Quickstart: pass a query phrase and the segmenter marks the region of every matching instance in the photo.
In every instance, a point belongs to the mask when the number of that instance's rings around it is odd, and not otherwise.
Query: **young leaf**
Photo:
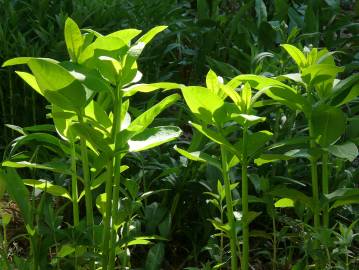
[[[112,150],[106,137],[101,132],[85,123],[74,123],[71,128],[75,133],[75,135],[83,136],[91,145],[93,149],[94,149],[98,152],[102,152],[102,154],[111,154]]]
[[[80,30],[78,26],[72,19],[68,17],[66,20],[65,25],[65,40],[68,52],[72,61],[77,63],[77,59],[81,51],[84,41]]]
[[[303,193],[295,189],[279,186],[279,187],[274,188],[273,190],[269,192],[270,195],[275,196],[281,197],[288,198],[294,201],[298,201],[305,204],[308,207],[313,208],[313,204],[312,199]]]
[[[131,138],[128,142],[130,152],[137,152],[146,150],[160,145],[173,140],[180,136],[182,132],[180,128],[173,126],[161,126],[163,127],[147,128],[141,133]]]
[[[196,161],[207,163],[219,169],[221,169],[221,165],[219,160],[218,159],[207,154],[201,151],[189,152],[176,146],[173,148],[180,154],[185,157],[191,160]]]
[[[140,133],[148,127],[153,121],[157,115],[158,115],[165,109],[181,98],[178,94],[174,94],[169,96],[168,96],[152,107],[140,115],[135,119],[134,119],[124,132],[124,135],[119,137],[123,137],[122,139],[130,138],[130,137]]]
[[[223,84],[223,80],[222,78],[217,76],[217,75],[213,70],[209,70],[206,77],[206,85],[208,89],[223,100],[225,99],[227,95],[226,94],[222,89]]]
[[[312,125],[313,135],[317,142],[322,146],[327,147],[337,139],[344,133],[346,126],[346,117],[344,113],[339,108],[333,107],[326,105],[322,105],[314,109],[312,113],[311,120]]]
[[[256,75],[239,75],[232,79],[230,83],[233,84],[240,82],[248,82],[251,87],[261,91],[271,98],[278,101],[287,106],[293,109],[297,109],[306,112],[310,111],[310,107],[306,98],[298,94],[294,89],[279,81],[274,79]]]
[[[71,196],[65,188],[57,185],[55,185],[50,182],[46,180],[25,179],[24,179],[23,181],[25,185],[30,186],[35,188],[46,192],[54,196],[60,196],[70,200],[72,200]]]
[[[294,201],[291,199],[287,198],[283,198],[275,202],[274,206],[277,208],[283,208],[294,207]]]
[[[141,92],[146,93],[155,91],[159,89],[163,89],[163,91],[165,91],[173,89],[179,89],[183,86],[181,85],[176,83],[166,82],[159,82],[161,83],[143,84],[136,84],[129,87],[123,89],[124,95],[122,96],[128,97],[133,95],[138,92]]]
[[[95,101],[93,100],[86,106],[85,111],[85,115],[93,121],[101,125],[105,128],[108,128],[112,126],[112,123],[110,119],[102,107]]]
[[[67,168],[66,164],[60,163],[50,162],[42,164],[33,163],[26,161],[20,161],[16,162],[10,161],[3,161],[1,165],[5,167],[18,168],[27,168],[40,169],[52,171],[57,173],[68,174],[66,175],[71,175],[71,171]]]
[[[145,34],[141,37],[139,39],[136,43],[142,43],[146,44],[150,42],[156,35],[163,31],[168,27],[166,26],[157,26],[151,29]]]
[[[358,157],[358,149],[356,145],[354,143],[350,142],[347,142],[341,145],[331,145],[328,147],[328,151],[333,155],[340,158],[345,159],[346,159],[351,162],[355,161],[353,160]]]
[[[218,144],[222,145],[233,154],[238,156],[239,158],[240,154],[235,147],[231,145],[231,143],[227,141],[227,139],[217,132],[209,129],[205,127],[191,122],[190,124],[201,133],[207,137],[212,141]]]
[[[126,43],[121,39],[116,37],[110,36],[102,36],[100,37],[99,37],[92,43],[83,50],[80,54],[78,58],[78,63],[83,64],[90,59],[95,56],[95,52],[100,50],[103,51],[113,52],[114,51],[119,51],[120,49],[128,47],[128,44]]]
[[[250,85],[247,83],[245,83],[241,91],[241,97],[242,105],[241,103],[242,110],[244,113],[248,112],[251,106],[252,91]]]
[[[29,85],[38,93],[43,96],[44,96],[44,94],[41,90],[37,82],[35,77],[31,74],[26,72],[16,71],[14,72],[20,77]]]
[[[292,45],[288,44],[281,44],[281,45],[293,59],[300,69],[304,68],[307,64],[307,61],[305,55],[296,47]]]
[[[75,79],[66,69],[55,63],[42,59],[31,59],[28,64],[35,76],[39,86],[45,97],[52,103],[57,105],[66,110],[78,111],[80,109],[85,105],[86,101],[86,94],[84,89],[80,82]]]
[[[182,92],[185,100],[188,106],[192,112],[196,116],[207,123],[214,123],[214,113],[220,108],[224,105],[223,100],[218,96],[206,88],[197,86],[192,86],[190,87],[183,87]]]
[[[123,29],[118,31],[117,31],[107,35],[107,36],[111,37],[115,37],[120,39],[125,43],[129,45],[132,39],[139,35],[142,31],[137,29]]]
[[[293,158],[293,157],[281,154],[262,154],[262,155],[254,160],[254,162],[257,166],[261,166],[265,164],[274,162],[282,160],[289,160]]]
[[[331,105],[336,106],[340,106],[348,103],[359,96],[359,74],[354,74],[349,77],[343,80],[342,80],[333,87],[333,94],[330,101]]]

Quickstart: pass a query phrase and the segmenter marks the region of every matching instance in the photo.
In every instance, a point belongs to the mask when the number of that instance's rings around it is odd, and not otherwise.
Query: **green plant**
[[[199,87],[186,87],[182,88],[183,95],[188,106],[193,114],[202,124],[190,123],[194,128],[212,141],[220,145],[221,158],[220,161],[201,152],[190,153],[182,149],[175,149],[187,157],[194,160],[207,162],[214,165],[222,171],[224,184],[228,225],[215,226],[222,230],[226,231],[230,240],[231,256],[231,269],[237,269],[237,226],[233,211],[233,203],[231,191],[231,183],[229,179],[229,170],[241,162],[241,178],[242,194],[241,203],[242,209],[240,222],[243,233],[243,248],[241,254],[241,259],[242,269],[248,269],[249,265],[249,225],[260,213],[254,212],[250,212],[248,208],[248,183],[247,168],[250,163],[272,136],[271,132],[264,130],[253,132],[248,131],[251,127],[261,122],[265,121],[265,118],[254,115],[255,111],[253,106],[259,96],[257,94],[252,97],[252,92],[249,84],[243,85],[240,94],[235,90],[242,82],[234,78],[225,85],[221,80],[212,70],[208,73],[206,78],[207,88]],[[228,96],[233,103],[224,101]],[[234,137],[235,143],[231,143],[231,137]],[[241,133],[240,139],[236,138],[239,132]]]
[[[82,34],[76,24],[71,19],[67,19],[65,27],[65,39],[71,61],[59,62],[51,59],[27,57],[11,59],[5,62],[4,66],[23,64],[27,64],[33,73],[17,72],[32,88],[46,98],[52,105],[52,116],[57,131],[62,138],[65,149],[70,154],[71,160],[72,195],[55,185],[49,184],[41,186],[41,182],[33,179],[29,184],[54,194],[59,192],[73,202],[73,220],[75,228],[79,223],[78,202],[84,193],[86,205],[86,222],[92,244],[95,245],[95,232],[93,210],[92,190],[98,187],[105,181],[105,193],[98,196],[105,206],[100,208],[103,216],[102,227],[102,269],[114,269],[116,258],[116,248],[108,248],[116,246],[118,229],[123,226],[118,207],[120,197],[121,172],[127,168],[120,165],[126,153],[143,151],[177,138],[181,133],[180,129],[174,126],[162,126],[151,128],[147,128],[159,113],[179,99],[179,95],[174,94],[167,97],[147,110],[132,121],[128,112],[129,102],[127,98],[138,92],[149,92],[162,88],[167,89],[178,88],[177,84],[168,83],[146,84],[136,84],[142,75],[137,69],[136,61],[146,44],[157,34],[166,28],[158,27],[154,28],[140,38],[131,46],[130,41],[141,32],[135,29],[121,30],[105,36],[92,32]],[[77,157],[82,161],[82,178],[85,190],[78,196],[77,171]],[[19,167],[18,163],[5,161],[2,166]],[[27,168],[35,165],[22,163]],[[35,167],[42,169],[41,165]]]

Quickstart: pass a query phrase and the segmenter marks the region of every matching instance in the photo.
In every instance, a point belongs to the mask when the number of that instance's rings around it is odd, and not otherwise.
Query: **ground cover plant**
[[[42,9],[53,7],[57,19],[37,14],[36,25],[49,22],[39,33],[61,29],[65,33],[53,39],[53,50],[42,50],[50,46],[44,38],[40,49],[28,50],[13,52],[8,46],[1,68],[6,80],[1,83],[1,110],[6,123],[0,177],[0,269],[345,269],[359,268],[358,229],[359,175],[357,146],[359,141],[358,116],[359,77],[357,73],[357,27],[354,2],[258,1],[150,1],[144,3],[137,1],[90,1],[82,5],[70,1],[57,4],[51,1],[41,4]],[[30,11],[37,5],[5,1],[8,10]],[[16,89],[24,90],[24,103],[15,104]],[[17,115],[16,105],[32,117]],[[123,19],[117,24],[109,18],[116,18],[117,11]],[[8,17],[6,26],[18,25]],[[80,24],[81,28],[69,17],[70,12]],[[11,113],[7,112],[6,100],[10,100]],[[10,85],[10,96],[6,97],[6,84]],[[10,31],[5,27],[1,33],[5,37]]]

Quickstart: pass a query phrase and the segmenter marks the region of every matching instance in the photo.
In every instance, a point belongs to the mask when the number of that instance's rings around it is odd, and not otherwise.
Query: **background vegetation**
[[[356,1],[236,0],[202,0],[192,1],[170,0],[106,0],[70,1],[32,0],[28,1],[0,0],[0,62],[19,56],[48,57],[63,60],[68,59],[63,33],[66,18],[71,16],[81,29],[88,28],[106,34],[123,28],[137,28],[145,32],[157,25],[168,25],[167,29],[161,33],[147,46],[138,62],[145,83],[169,81],[187,85],[205,85],[207,72],[211,69],[226,82],[240,74],[252,74],[274,76],[298,72],[297,66],[280,44],[292,44],[303,50],[314,48],[325,48],[334,53],[336,65],[346,68],[338,75],[338,79],[344,79],[359,72],[359,5]],[[229,265],[229,241],[220,242],[222,230],[218,229],[219,222],[224,222],[226,210],[222,185],[217,184],[222,178],[220,171],[209,163],[198,163],[179,155],[172,147],[176,144],[184,149],[197,150],[202,149],[214,156],[220,157],[220,150],[187,123],[194,118],[184,101],[179,101],[154,121],[156,125],[177,125],[184,131],[177,141],[141,154],[135,153],[126,157],[126,164],[129,168],[124,175],[138,184],[137,197],[149,192],[155,193],[142,201],[141,209],[129,217],[136,225],[139,235],[160,235],[169,241],[154,239],[154,245],[139,245],[131,248],[131,268],[158,269],[224,269]],[[356,204],[346,205],[334,210],[329,228],[317,232],[312,226],[312,218],[306,207],[298,205],[294,208],[273,208],[271,199],[269,204],[253,204],[254,211],[262,213],[250,226],[255,237],[251,242],[250,259],[253,269],[307,269],[322,256],[329,257],[322,269],[359,269],[358,229],[359,210]],[[55,135],[54,129],[47,116],[50,112],[47,101],[33,91],[14,73],[14,69],[2,67],[0,72],[0,150],[4,160],[20,161],[29,156],[40,163],[49,161],[71,165],[66,151],[43,148],[40,142],[28,145],[21,151],[11,150],[11,146],[19,140],[19,126],[28,134],[39,131]],[[38,237],[38,248],[48,254],[40,269],[71,269],[73,252],[68,253],[69,242],[87,246],[86,233],[74,240],[76,230],[64,225],[72,223],[71,207],[61,197],[30,193]],[[305,156],[296,160],[249,168],[250,195],[266,200],[277,184],[291,185],[309,196],[311,192],[310,173]],[[28,232],[13,198],[5,194],[2,200],[3,245],[1,257],[23,269],[29,256]],[[270,130],[275,134],[270,143],[307,134],[306,118],[284,106],[278,105],[258,109],[258,115],[267,117],[268,121],[257,128]],[[331,192],[340,188],[359,188],[359,163],[356,156],[351,160],[330,158]],[[341,107],[350,120],[339,142],[351,141],[358,145],[359,130],[358,125],[359,99],[355,98]],[[130,112],[136,116],[162,99],[164,94],[157,92],[153,94],[139,94],[132,98]],[[65,175],[34,169],[23,169],[18,172],[25,178],[50,179],[59,186],[69,187],[69,180]],[[230,180],[241,179],[241,170],[236,168],[230,171]],[[311,247],[315,241],[320,242],[324,253],[315,254]],[[233,200],[241,199],[239,188],[233,188]],[[96,256],[88,252],[82,259],[87,263]],[[81,218],[85,216],[85,203],[79,203]],[[96,209],[95,219],[101,215]],[[10,219],[3,213],[10,213]]]

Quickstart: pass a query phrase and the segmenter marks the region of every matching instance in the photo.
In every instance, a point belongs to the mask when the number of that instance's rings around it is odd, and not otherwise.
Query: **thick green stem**
[[[325,151],[322,156],[322,190],[324,195],[329,193],[329,178],[328,159],[328,152]],[[324,227],[328,227],[329,225],[329,210],[328,206],[325,206],[323,210],[323,223]]]
[[[108,265],[109,253],[109,244],[111,232],[112,231],[111,222],[112,198],[113,180],[112,182],[113,172],[113,160],[111,159],[108,165],[107,171],[108,175],[106,181],[105,194],[106,192],[106,207],[104,219],[103,230],[103,235],[102,256],[102,267],[104,270],[107,269]]]
[[[75,143],[71,142],[71,173],[72,179],[71,184],[72,184],[71,188],[72,194],[73,217],[73,222],[75,228],[79,225],[79,216],[78,195],[78,189],[77,178],[76,157],[76,152]],[[75,252],[74,264],[74,268],[78,270],[77,262],[78,252]]]
[[[242,265],[242,270],[248,270],[249,264],[249,235],[248,212],[248,189],[247,166],[247,141],[248,131],[246,127],[244,127],[243,131],[242,164],[242,213],[243,235],[243,246],[242,259],[241,261]]]
[[[317,230],[320,226],[320,222],[319,203],[319,191],[317,165],[317,160],[315,157],[311,157],[311,162],[310,160],[311,166],[311,170],[312,190],[312,195],[314,203],[313,208],[314,206],[314,226]],[[311,149],[315,149],[315,142],[313,138],[312,125],[311,121],[309,119],[309,125],[310,145]]]
[[[277,269],[277,235],[276,222],[274,214],[272,218],[273,236],[273,252],[272,265],[272,269],[275,270]]]
[[[82,161],[82,165],[84,181],[85,195],[86,214],[86,218],[87,226],[90,231],[91,238],[94,242],[94,232],[93,228],[94,224],[93,212],[92,203],[92,194],[90,185],[90,181],[89,166],[87,149],[86,144],[86,139],[82,136],[80,136],[81,155]],[[79,114],[79,122],[83,124],[84,123],[82,114]]]
[[[72,195],[73,215],[73,222],[75,227],[78,226],[79,222],[79,215],[78,196],[78,191],[77,176],[76,159],[76,155],[75,144],[73,143],[71,143],[71,164],[72,184]]]
[[[231,270],[238,270],[237,265],[237,255],[236,248],[237,238],[235,226],[235,221],[233,211],[233,204],[229,178],[228,171],[229,170],[227,160],[227,156],[226,151],[222,145],[221,147],[222,172],[224,182],[225,190],[226,203],[227,209],[227,214],[228,222],[230,226],[230,236],[229,234],[230,240],[231,262]]]
[[[121,177],[120,170],[122,158],[122,153],[115,153],[114,168],[113,191],[112,209],[111,220],[112,218],[113,227],[111,231],[110,248],[111,246],[109,257],[109,269],[112,270],[114,269],[115,261],[115,253],[117,237],[117,231],[115,227],[115,223],[118,218],[118,212],[119,196]],[[118,137],[121,126],[122,99],[122,93],[119,85],[116,90],[114,114],[114,123],[112,131],[115,145],[115,151],[118,151],[120,147],[120,140],[116,137]]]

